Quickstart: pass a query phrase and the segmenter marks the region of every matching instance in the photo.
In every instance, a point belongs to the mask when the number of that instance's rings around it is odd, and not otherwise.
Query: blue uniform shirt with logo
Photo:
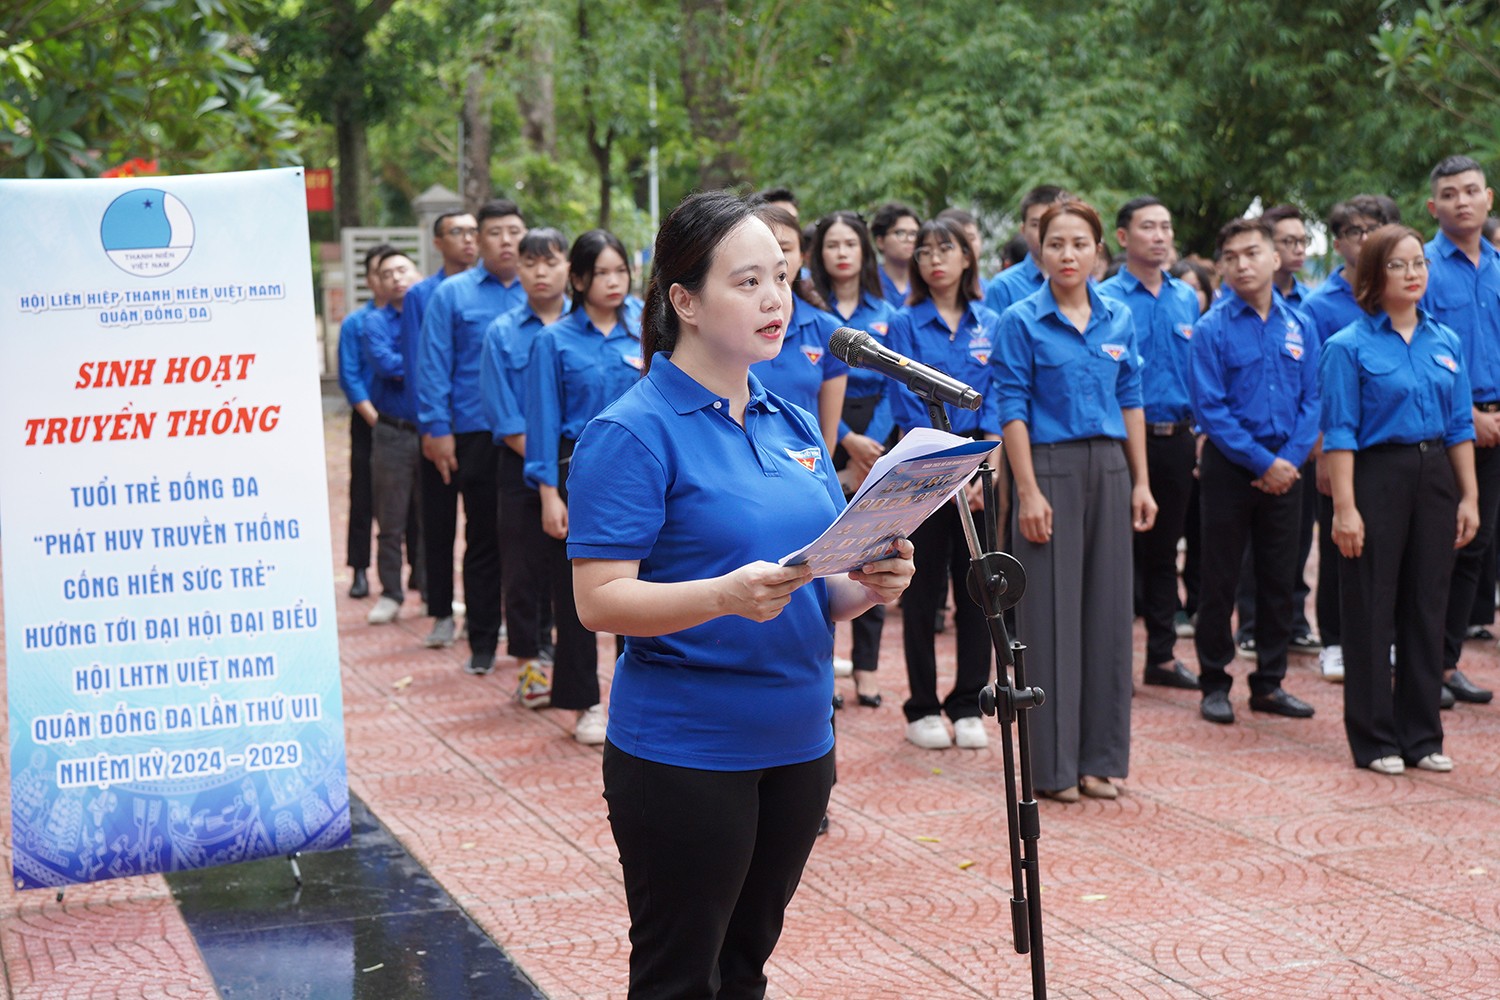
[[[1311,322],[1317,335],[1320,345],[1325,344],[1332,335],[1367,315],[1354,298],[1353,292],[1345,275],[1345,268],[1341,266],[1302,301],[1302,312]]]
[[[507,285],[481,265],[442,281],[427,304],[423,318],[416,368],[418,376],[418,420],[422,433],[437,436],[488,430],[479,389],[480,356],[484,332],[494,318],[525,302],[525,292],[517,278]]]
[[[1388,443],[1411,444],[1441,438],[1447,447],[1475,438],[1470,387],[1463,366],[1460,340],[1453,331],[1419,311],[1419,321],[1409,344],[1391,325],[1388,315],[1366,316],[1335,334],[1323,345],[1320,366],[1322,402],[1321,417],[1324,450],[1357,450]]]
[[[373,310],[371,303],[367,303],[345,317],[340,328],[338,350],[338,378],[340,386],[351,406],[371,400],[369,383],[372,372],[364,356],[364,321]]]
[[[781,350],[775,358],[757,363],[750,368],[770,392],[801,407],[817,417],[819,409],[818,396],[824,382],[848,373],[849,367],[828,350],[829,339],[839,325],[833,314],[817,309],[793,293],[793,312],[785,333]]]
[[[715,578],[756,560],[774,561],[821,535],[845,504],[842,492],[812,415],[768,392],[752,372],[743,427],[731,417],[728,402],[672,365],[668,354],[655,355],[648,375],[588,425],[577,445],[570,477],[569,558],[638,561],[639,580],[666,583]],[[780,615],[764,623],[729,614],[672,634],[627,638],[613,677],[607,738],[624,752],[659,763],[707,770],[742,771],[806,762],[827,754],[834,744],[831,722],[833,628],[825,580],[815,580],[797,589]]]
[[[1263,475],[1277,457],[1301,467],[1319,433],[1318,344],[1307,320],[1276,292],[1266,320],[1232,290],[1226,290],[1221,301],[1197,322],[1191,346],[1194,414],[1200,429],[1228,459],[1258,476]]]
[[[1001,317],[1011,305],[1035,293],[1046,279],[1029,252],[1022,261],[994,276],[986,287],[984,305]]]
[[[891,382],[887,376],[869,369],[849,368],[846,398],[880,397],[864,435],[883,443],[893,428],[887,389]],[[888,302],[861,291],[859,304],[849,317],[843,317],[834,303],[832,313],[839,326],[846,326],[870,333],[878,342],[885,343],[888,337],[890,319],[897,310]],[[838,434],[840,441],[850,432],[850,428],[841,422]]]
[[[910,291],[909,281],[907,291],[901,291],[887,272],[883,264],[878,267],[879,275],[885,301],[894,308],[898,309],[904,306]]]
[[[983,396],[979,410],[963,410],[944,404],[954,433],[970,436],[983,432],[999,435],[1000,427],[988,365],[999,317],[976,301],[967,302],[957,330],[950,329],[931,298],[898,311],[891,319],[888,346],[894,351],[964,382]],[[930,426],[926,403],[902,384],[895,382],[888,391],[893,422],[904,431]]]
[[[1420,305],[1434,319],[1453,330],[1461,340],[1474,403],[1500,402],[1500,255],[1488,240],[1480,239],[1480,260],[1477,267],[1444,233],[1440,233],[1424,247],[1429,263],[1429,283]]]
[[[528,302],[495,319],[486,330],[481,355],[481,391],[488,426],[497,446],[505,437],[525,433],[526,374],[536,339],[545,325]]]
[[[1127,438],[1122,410],[1142,408],[1142,373],[1134,320],[1128,307],[1088,287],[1091,316],[1081,333],[1059,310],[1050,285],[1045,283],[1040,290],[1011,307],[1001,319],[991,362],[1000,427],[1018,419],[1025,423],[1033,444],[1053,444],[1096,437]]]
[[[1183,281],[1162,271],[1162,285],[1154,296],[1129,269],[1122,268],[1117,274],[1096,285],[1099,295],[1124,302],[1134,320],[1138,352],[1143,361],[1141,394],[1145,418],[1150,423],[1179,423],[1191,418],[1190,382],[1191,378],[1190,348],[1193,326],[1199,317],[1197,293]]]
[[[399,342],[401,312],[388,305],[371,312],[365,323],[363,346],[365,361],[371,371],[370,385],[371,399],[378,412],[401,420],[414,421],[415,415],[408,406],[404,391],[404,367],[400,354],[392,354],[391,347]]]
[[[576,441],[587,423],[640,379],[642,365],[639,323],[627,314],[619,319],[607,335],[595,326],[581,305],[538,333],[527,373],[525,408],[526,419],[525,476],[527,484],[557,486],[560,437]]]

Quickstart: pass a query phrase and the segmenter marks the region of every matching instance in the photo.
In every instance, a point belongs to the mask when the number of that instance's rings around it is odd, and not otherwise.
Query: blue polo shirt
[[[642,363],[639,323],[626,313],[606,335],[593,324],[581,304],[536,335],[527,377],[525,396],[525,477],[527,484],[557,486],[560,437],[576,441],[587,423],[640,379]]]
[[[358,309],[346,316],[340,327],[338,350],[338,378],[340,386],[351,406],[367,401],[371,398],[369,384],[371,370],[364,356],[363,344],[364,340],[363,328],[364,320],[374,309],[368,301]]]
[[[849,368],[845,400],[874,396],[880,397],[864,435],[883,443],[893,428],[887,391],[891,381],[887,376],[869,369]],[[860,302],[851,315],[844,317],[838,310],[837,303],[832,303],[832,314],[840,326],[847,326],[870,333],[878,341],[884,343],[888,336],[890,319],[897,310],[888,302],[861,291]],[[850,432],[850,428],[841,421],[838,434],[840,441]]]
[[[1365,317],[1335,334],[1323,345],[1320,364],[1321,386],[1321,424],[1324,450],[1357,450],[1388,443],[1411,444],[1441,437],[1448,446],[1475,439],[1470,389],[1462,361],[1461,343],[1455,333],[1422,312],[1410,343],[1393,329],[1385,313]]]
[[[816,308],[793,293],[793,311],[787,327],[780,352],[775,358],[754,364],[750,369],[772,393],[807,410],[817,418],[819,410],[818,396],[824,382],[849,373],[848,365],[834,356],[828,349],[830,337],[840,324],[832,314]]]
[[[421,327],[426,305],[437,288],[448,276],[442,269],[409,288],[403,300],[397,352],[402,359],[416,359],[419,351]],[[403,393],[411,412],[416,412],[418,405],[417,376],[416,365],[412,364],[405,373]]]
[[[486,330],[481,355],[481,392],[488,426],[497,445],[506,437],[525,433],[526,374],[536,339],[545,325],[528,302],[496,318]]]
[[[1332,335],[1367,316],[1354,297],[1352,289],[1345,276],[1345,269],[1342,265],[1302,301],[1302,312],[1312,323],[1320,344],[1325,344]]]
[[[1454,331],[1462,342],[1474,403],[1500,402],[1500,255],[1488,240],[1480,240],[1480,260],[1478,268],[1442,231],[1424,247],[1429,263],[1429,283],[1420,305],[1436,320]]]
[[[525,302],[525,293],[518,279],[506,285],[481,265],[442,281],[425,306],[416,366],[418,378],[418,420],[422,433],[437,436],[488,430],[479,389],[480,356],[484,331],[494,318]]]
[[[1045,281],[1045,277],[1029,252],[1022,261],[994,276],[986,287],[984,305],[1001,317],[1011,305],[1035,293]]]
[[[639,561],[639,580],[666,583],[715,578],[754,561],[774,561],[821,535],[845,504],[818,427],[811,415],[768,392],[752,372],[743,428],[729,414],[729,403],[673,366],[667,354],[656,354],[647,375],[589,424],[579,441],[570,473],[569,558]],[[628,637],[611,686],[608,739],[625,752],[658,763],[709,770],[738,771],[800,763],[820,758],[834,746],[831,722],[833,628],[824,579],[799,587],[779,615],[766,623],[726,614],[692,628],[660,636]]]
[[[1202,317],[1195,326],[1191,348],[1194,416],[1201,430],[1228,459],[1258,476],[1263,475],[1277,457],[1301,467],[1319,434],[1318,343],[1305,318],[1276,293],[1265,321],[1227,285],[1223,300]]]
[[[969,301],[956,331],[949,327],[930,298],[920,303],[897,311],[890,321],[888,345],[892,350],[962,381],[981,393],[983,401],[979,410],[963,410],[944,404],[954,433],[971,436],[981,432],[1000,434],[1000,426],[988,365],[999,318],[979,302]],[[888,391],[893,422],[904,431],[930,426],[926,403],[902,384],[894,381]]]
[[[1100,295],[1123,302],[1133,317],[1139,354],[1143,361],[1141,393],[1146,421],[1154,423],[1178,423],[1191,418],[1190,382],[1191,378],[1190,346],[1193,328],[1199,317],[1196,292],[1184,282],[1163,271],[1161,288],[1154,296],[1129,269],[1122,268],[1117,274],[1096,286]]]
[[[1301,308],[1306,299],[1311,293],[1311,289],[1299,278],[1294,275],[1291,293],[1286,293],[1282,296],[1295,307]]]
[[[1142,408],[1142,369],[1135,324],[1129,307],[1088,287],[1091,316],[1081,333],[1060,311],[1049,283],[1042,288],[1008,309],[1000,323],[990,361],[1000,427],[1016,420],[1024,421],[1034,444],[1053,444],[1096,437],[1127,438],[1122,410]]]
[[[379,413],[403,420],[414,421],[416,416],[409,406],[404,394],[404,371],[400,355],[391,356],[390,347],[399,343],[401,313],[390,305],[372,311],[365,323],[363,348],[366,362],[371,370],[371,400]]]
[[[893,307],[898,309],[904,306],[910,291],[910,282],[906,291],[900,290],[887,272],[882,262],[878,269],[885,301]],[[914,261],[910,266],[915,267]]]

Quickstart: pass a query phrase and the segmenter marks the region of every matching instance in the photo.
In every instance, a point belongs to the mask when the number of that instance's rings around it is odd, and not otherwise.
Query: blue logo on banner
[[[193,219],[181,199],[160,189],[142,188],[120,195],[106,208],[101,221],[100,241],[108,256],[117,266],[131,274],[144,277],[158,277],[169,273],[184,263],[193,249],[195,234]]]

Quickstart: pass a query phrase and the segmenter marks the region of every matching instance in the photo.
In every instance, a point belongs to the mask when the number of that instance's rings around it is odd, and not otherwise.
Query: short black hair
[[[569,255],[569,242],[562,232],[552,227],[537,227],[529,230],[518,244],[517,252],[519,256],[542,257],[554,254],[565,257]]]
[[[973,226],[977,229],[979,225],[978,221],[973,214],[964,209],[957,207],[947,207],[937,214],[936,218],[959,222],[961,226]]]
[[[1023,235],[1017,234],[1005,243],[1001,252],[1002,267],[1007,268],[1020,263],[1028,256],[1029,248]]]
[[[476,214],[476,222],[481,228],[488,219],[515,216],[521,219],[524,225],[525,220],[523,214],[515,202],[508,199],[494,199],[485,203]]]
[[[1287,203],[1282,203],[1267,209],[1262,213],[1261,218],[1273,227],[1280,222],[1290,220],[1303,221],[1305,216],[1297,206]]]
[[[434,222],[433,229],[433,236],[440,238],[444,235],[443,230],[444,223],[448,220],[456,217],[460,217],[472,214],[465,210],[456,210],[443,213],[438,216]]]
[[[892,201],[880,206],[874,214],[870,226],[871,235],[875,238],[883,238],[900,218],[907,217],[913,218],[920,225],[921,217],[915,210],[903,203]]]
[[[1400,223],[1402,218],[1398,203],[1393,198],[1383,194],[1370,195],[1376,203],[1380,205],[1384,213],[1383,221],[1388,224]]]
[[[1497,233],[1500,232],[1500,217],[1490,216],[1486,218],[1482,228],[1482,234],[1483,238],[1493,242]]]
[[[752,205],[769,202],[782,202],[797,205],[797,199],[793,192],[787,187],[773,187],[758,192],[749,199]]]
[[[1429,177],[1430,183],[1435,184],[1439,179],[1477,170],[1482,176],[1485,170],[1477,161],[1467,156],[1454,155],[1445,158],[1438,163],[1432,170]]]
[[[1160,199],[1153,196],[1142,196],[1132,199],[1123,204],[1117,212],[1116,223],[1116,230],[1128,229],[1135,213],[1145,208],[1158,206],[1166,207]]]
[[[1023,222],[1030,208],[1045,205],[1050,205],[1068,199],[1071,195],[1063,188],[1056,185],[1044,184],[1031,188],[1022,198],[1020,204],[1020,211]]]
[[[1365,217],[1373,220],[1379,225],[1387,224],[1394,221],[1399,221],[1399,216],[1395,219],[1388,218],[1386,207],[1378,197],[1367,194],[1359,194],[1333,205],[1327,219],[1327,227],[1335,238],[1342,237],[1344,230],[1358,217]]]
[[[1248,232],[1258,233],[1268,244],[1274,247],[1274,234],[1271,223],[1267,222],[1263,216],[1258,218],[1249,218],[1241,217],[1232,220],[1221,228],[1218,234],[1215,247],[1215,259],[1221,254],[1226,243],[1235,237]]]
[[[379,262],[386,256],[397,251],[395,247],[388,243],[382,243],[369,248],[365,253],[363,259],[365,273],[369,274],[373,266],[378,266]]]

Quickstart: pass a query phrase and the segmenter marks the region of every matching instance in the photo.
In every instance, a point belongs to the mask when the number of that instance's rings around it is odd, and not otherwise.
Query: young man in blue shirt
[[[1302,484],[1299,471],[1318,438],[1317,343],[1304,320],[1275,291],[1271,280],[1281,264],[1268,222],[1241,218],[1220,229],[1217,257],[1228,288],[1221,300],[1195,326],[1191,344],[1193,412],[1205,437],[1200,470],[1202,548],[1200,605],[1195,640],[1200,665],[1201,713],[1207,721],[1224,724],[1235,721],[1228,695],[1233,681],[1226,669],[1236,654],[1229,620],[1248,538],[1255,562],[1257,618],[1256,637],[1257,668],[1249,677],[1252,710],[1300,718],[1311,717],[1314,709],[1282,688],[1293,617],[1292,602]]]
[[[1153,528],[1134,536],[1135,571],[1147,633],[1144,683],[1196,690],[1199,682],[1175,656],[1176,631],[1174,621],[1178,606],[1177,544],[1183,533],[1197,465],[1189,386],[1191,375],[1189,354],[1193,327],[1199,316],[1195,290],[1164,270],[1174,251],[1171,213],[1159,200],[1148,196],[1133,199],[1122,206],[1117,215],[1116,239],[1126,255],[1123,269],[1097,286],[1100,295],[1126,304],[1133,320],[1138,350],[1144,359],[1143,379],[1146,455],[1150,486],[1159,508]]]
[[[1482,166],[1467,156],[1450,156],[1431,171],[1431,196],[1426,207],[1439,224],[1440,233],[1424,247],[1429,264],[1429,284],[1420,306],[1435,319],[1455,330],[1464,347],[1473,398],[1475,433],[1475,470],[1478,483],[1480,526],[1474,538],[1458,553],[1451,578],[1444,645],[1445,686],[1458,701],[1488,703],[1494,692],[1475,685],[1458,669],[1460,654],[1477,588],[1496,577],[1493,556],[1486,557],[1500,512],[1500,254],[1482,235],[1483,225],[1493,206],[1493,192],[1487,185]]]
[[[378,412],[370,398],[370,371],[363,355],[363,324],[373,311],[385,305],[385,299],[376,268],[381,257],[394,249],[386,243],[366,251],[364,262],[365,281],[372,294],[372,299],[346,316],[340,328],[338,347],[338,372],[339,384],[351,406],[349,515],[346,542],[347,564],[352,571],[351,597],[362,598],[369,594],[367,573],[370,561],[373,508],[370,464],[372,432]]]
[[[991,279],[985,290],[984,305],[1001,317],[1009,306],[1037,291],[1046,279],[1036,262],[1040,256],[1039,226],[1041,217],[1051,205],[1072,197],[1063,188],[1053,185],[1041,185],[1033,188],[1024,195],[1020,204],[1022,231],[1029,253],[1019,264],[1002,271]]]
[[[413,584],[423,592],[419,533],[416,529],[420,455],[420,444],[413,412],[403,397],[405,361],[395,349],[399,344],[400,317],[405,296],[420,274],[406,254],[392,250],[379,260],[378,274],[389,303],[368,318],[364,348],[366,360],[372,371],[371,389],[379,414],[374,428],[371,461],[376,521],[378,525],[377,570],[383,594],[366,617],[370,625],[392,623],[398,615],[405,596],[401,578],[403,545],[413,570]]]
[[[452,617],[452,546],[456,531],[458,496],[463,496],[466,524],[463,576],[471,657],[466,669],[472,674],[485,675],[492,669],[501,620],[501,557],[498,540],[497,454],[485,417],[479,386],[480,357],[484,332],[494,318],[524,303],[525,293],[517,275],[517,248],[527,229],[519,208],[507,199],[484,204],[478,214],[480,266],[443,281],[426,306],[417,358],[419,423],[424,457],[422,495],[430,615],[439,620]]]

